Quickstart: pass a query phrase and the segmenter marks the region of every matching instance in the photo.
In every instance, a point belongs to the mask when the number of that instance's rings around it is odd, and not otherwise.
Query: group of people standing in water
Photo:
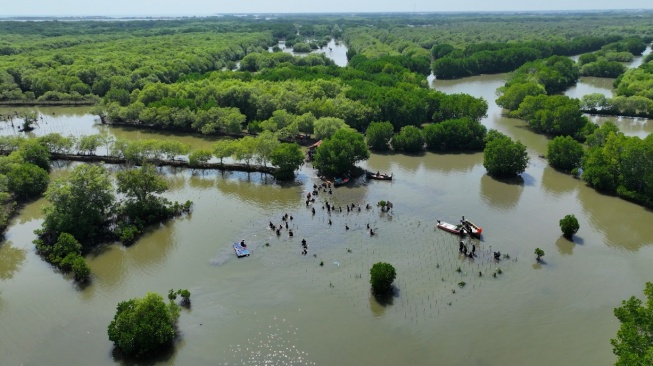
[[[472,245],[471,250],[468,250],[467,245],[461,240],[459,244],[459,252],[466,256],[470,258],[474,258],[475,256],[476,248],[475,244],[472,243]]]
[[[315,206],[316,198],[320,192],[324,193],[333,194],[332,183],[324,182],[319,185],[313,183],[312,192],[307,192],[305,201],[306,207],[310,207],[312,215],[316,215],[316,210]],[[344,207],[340,206],[337,207],[332,203],[327,200],[321,205],[322,210],[326,210],[329,216],[328,221],[328,225],[332,225],[333,223],[330,216],[332,212],[341,213],[346,211],[347,213],[363,211],[360,204],[351,203],[351,204]],[[289,237],[293,237],[294,235],[292,228],[289,224],[294,219],[292,215],[285,213],[282,217],[282,221],[279,225],[275,225],[271,220],[269,223],[269,228],[275,232],[277,236],[281,236],[281,234],[284,229],[288,230]],[[304,237],[301,242],[302,249],[301,254],[306,256],[308,253],[308,245],[306,240]],[[376,235],[375,231],[369,223],[365,226],[369,232],[370,236]],[[373,207],[369,204],[366,204],[364,209],[369,210]],[[348,224],[345,224],[345,231],[349,230]]]

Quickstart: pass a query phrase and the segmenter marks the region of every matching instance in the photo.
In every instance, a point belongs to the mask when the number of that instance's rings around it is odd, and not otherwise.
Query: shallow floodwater
[[[342,42],[331,39],[326,46],[320,48],[309,53],[319,53],[325,54],[329,58],[334,61],[335,65],[343,67],[346,66],[348,62],[346,54],[347,53],[347,49],[346,45]],[[293,49],[285,46],[285,41],[280,41],[278,44],[279,48],[284,52],[289,53],[295,56],[305,56],[309,54],[307,53],[295,53]],[[272,47],[268,50],[272,53]]]
[[[640,295],[646,281],[653,277],[650,225],[653,212],[614,197],[600,195],[578,180],[552,170],[538,155],[545,153],[547,139],[526,129],[522,121],[503,117],[494,102],[494,90],[504,82],[505,75],[488,75],[453,81],[435,81],[432,87],[450,93],[464,92],[487,99],[491,108],[482,123],[523,141],[529,148],[531,161],[520,182],[500,182],[485,175],[481,154],[373,155],[362,167],[395,174],[393,182],[360,180],[317,197],[315,216],[304,204],[306,194],[318,180],[310,166],[303,167],[295,183],[281,185],[261,174],[163,170],[172,188],[165,196],[176,201],[193,200],[193,213],[154,228],[130,248],[113,244],[88,259],[93,275],[92,283],[81,290],[34,254],[33,231],[41,225],[43,199],[26,206],[13,222],[0,249],[0,353],[7,365],[81,364],[108,365],[116,364],[106,330],[118,302],[153,291],[164,295],[171,288],[189,288],[193,307],[183,311],[179,321],[180,339],[173,352],[161,357],[160,364],[201,365],[269,364],[364,365],[526,365],[606,365],[614,362],[610,341],[620,325],[611,311],[630,295]],[[48,117],[49,132],[84,134],[104,129],[126,137],[150,133],[121,130],[100,125],[89,115],[76,116],[57,108],[40,110]],[[466,241],[477,246],[478,257],[472,261],[458,256],[458,238],[435,228],[436,219],[456,223],[462,215],[484,228],[482,240]],[[369,268],[377,261],[387,261],[397,268],[396,295],[383,305],[369,294]],[[560,237],[559,218],[573,212],[582,227],[572,242]],[[249,258],[237,259],[229,245],[244,238],[254,252]],[[293,238],[284,228],[278,238],[268,227],[270,221],[279,226],[285,213],[292,215]],[[375,205],[380,199],[394,202],[394,211],[383,213]],[[544,264],[536,264],[533,252],[537,246],[545,250]],[[344,210],[328,213],[322,206],[325,199]],[[511,256],[496,263],[491,257],[493,250]],[[193,144],[203,144],[201,137],[190,135],[180,138]],[[66,174],[70,165],[57,166],[52,176]],[[301,256],[301,238],[308,241],[308,255]],[[377,233],[369,236],[368,223]],[[355,204],[351,213],[344,207]]]

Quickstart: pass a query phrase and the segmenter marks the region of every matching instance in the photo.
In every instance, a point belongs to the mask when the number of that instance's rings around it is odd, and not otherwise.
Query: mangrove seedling
[[[535,249],[534,254],[536,255],[536,259],[539,263],[541,260],[541,256],[542,258],[545,254],[545,252],[541,249],[539,247]]]

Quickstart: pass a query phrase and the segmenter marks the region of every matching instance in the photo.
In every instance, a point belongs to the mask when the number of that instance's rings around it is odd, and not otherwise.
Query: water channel
[[[554,171],[538,155],[545,154],[547,139],[526,129],[522,121],[505,117],[494,103],[496,89],[508,76],[500,73],[450,81],[434,80],[431,85],[440,91],[485,97],[491,107],[483,123],[527,144],[531,161],[520,183],[499,182],[485,175],[481,154],[372,155],[363,167],[396,174],[393,182],[361,180],[318,197],[339,206],[394,201],[393,213],[382,213],[377,209],[332,213],[331,218],[318,202],[315,216],[304,205],[304,195],[318,179],[309,165],[302,168],[295,183],[282,185],[258,174],[163,170],[172,189],[165,195],[172,200],[194,200],[193,214],[154,228],[133,246],[109,245],[101,253],[88,257],[93,276],[91,285],[79,289],[34,253],[33,230],[41,227],[43,199],[27,205],[13,221],[0,248],[0,352],[6,365],[88,364],[116,365],[106,331],[118,302],[153,291],[164,294],[171,288],[188,288],[191,292],[192,309],[183,311],[179,322],[180,338],[173,351],[157,360],[160,364],[209,365],[259,364],[376,365],[521,365],[608,365],[614,361],[610,341],[620,325],[611,312],[623,300],[642,291],[645,281],[652,279],[653,239],[650,234],[653,212],[616,198],[599,194],[580,181]],[[44,117],[33,134],[57,133],[80,135],[105,131],[122,138],[174,138],[196,146],[208,147],[214,140],[193,135],[177,136],[102,126],[85,108],[37,108]],[[464,215],[484,228],[477,260],[461,259],[457,251],[458,238],[434,228],[437,219],[454,222]],[[396,294],[390,303],[380,304],[369,294],[369,268],[377,261],[391,262],[397,270]],[[582,227],[572,242],[561,238],[557,220],[573,212]],[[284,213],[293,214],[294,237],[274,235],[267,227],[269,221],[279,224]],[[649,121],[620,120],[619,125],[627,134],[644,135],[653,131]],[[229,243],[242,239],[249,242],[254,254],[237,260]],[[576,88],[592,91],[610,90],[610,82],[583,78]],[[544,264],[536,264],[533,252],[537,246],[545,250]],[[497,263],[490,257],[493,250],[511,255]],[[64,175],[71,167],[57,164],[52,177]],[[309,255],[301,256],[300,239],[308,241]],[[18,133],[4,123],[0,134]],[[365,225],[375,227],[377,235],[370,237]],[[17,108],[1,109],[2,115]],[[492,277],[499,267],[503,274]]]

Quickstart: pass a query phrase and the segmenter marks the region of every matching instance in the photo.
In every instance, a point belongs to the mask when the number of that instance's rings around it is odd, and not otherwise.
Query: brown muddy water
[[[522,121],[503,117],[494,102],[494,90],[504,82],[505,75],[490,75],[454,81],[435,81],[433,87],[448,93],[463,92],[488,99],[490,109],[483,123],[527,144],[532,159],[521,182],[505,183],[486,176],[481,154],[373,155],[363,166],[371,170],[395,173],[393,182],[361,180],[318,196],[314,217],[303,200],[317,179],[313,170],[304,166],[294,184],[281,185],[259,174],[163,170],[170,183],[169,199],[195,201],[192,214],[154,228],[130,248],[114,244],[88,259],[93,276],[91,285],[81,289],[34,254],[33,230],[41,226],[43,199],[27,205],[12,223],[0,248],[0,352],[6,365],[116,364],[106,330],[118,302],[153,291],[164,295],[171,288],[189,288],[193,307],[182,312],[179,323],[180,338],[172,352],[155,361],[161,364],[219,365],[401,365],[610,365],[614,360],[609,342],[620,325],[611,312],[624,299],[642,292],[645,281],[653,279],[651,225],[653,214],[637,205],[599,194],[579,181],[550,169],[540,155],[545,153],[547,139],[526,129]],[[105,129],[110,133],[128,138],[149,138],[149,133],[100,126],[83,108],[40,108],[48,123],[40,123],[34,133],[88,134]],[[472,241],[480,250],[474,261],[459,257],[457,238],[434,227],[437,219],[455,223],[463,215],[484,228],[482,239]],[[397,268],[396,293],[389,303],[379,304],[369,293],[369,268],[377,261],[387,261]],[[570,212],[576,215],[581,227],[573,242],[561,238],[557,221]],[[278,225],[285,213],[292,215],[293,238],[284,229],[280,238],[267,228],[270,221]],[[244,238],[253,250],[251,257],[236,259],[230,244]],[[395,203],[391,214],[363,207],[383,199]],[[188,135],[179,138],[197,146],[211,145],[211,140]],[[329,214],[320,207],[325,199],[344,210]],[[535,264],[535,247],[545,250],[544,264]],[[490,255],[494,250],[511,256],[496,263]],[[641,133],[651,133],[649,121],[639,121]],[[66,174],[70,166],[59,165],[52,176]],[[308,241],[308,255],[301,256],[301,238]],[[363,208],[347,213],[345,205],[355,203]],[[368,223],[377,233],[372,238],[367,231]],[[5,124],[2,133],[15,133]],[[492,277],[499,267],[503,274]]]

